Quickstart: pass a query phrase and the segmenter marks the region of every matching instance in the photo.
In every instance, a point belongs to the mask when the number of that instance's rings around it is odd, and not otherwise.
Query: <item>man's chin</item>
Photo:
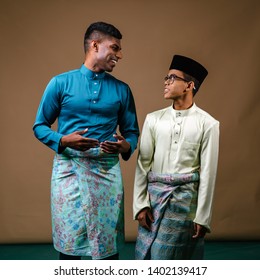
[[[166,94],[163,95],[163,96],[165,100],[171,99],[171,97]]]
[[[112,72],[114,68],[115,67],[106,67],[105,71],[108,72]]]

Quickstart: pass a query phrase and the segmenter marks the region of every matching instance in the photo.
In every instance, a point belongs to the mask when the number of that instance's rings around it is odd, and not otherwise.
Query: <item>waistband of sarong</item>
[[[150,171],[148,174],[148,181],[149,183],[160,182],[164,184],[173,185],[181,185],[194,182],[198,182],[199,180],[199,173],[200,172],[196,171],[190,173],[186,173],[180,174],[181,173],[173,174],[161,174]]]
[[[102,151],[100,147],[96,147],[98,148],[92,148],[88,150],[84,151],[79,151],[74,149],[68,148],[67,148],[60,154],[56,154],[56,157],[61,158],[99,158],[118,159],[118,154],[109,154]]]

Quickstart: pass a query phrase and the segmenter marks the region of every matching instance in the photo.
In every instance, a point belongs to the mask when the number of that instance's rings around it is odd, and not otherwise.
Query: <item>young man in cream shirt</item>
[[[219,140],[219,122],[206,112],[197,107],[194,101],[194,97],[208,73],[204,66],[192,59],[181,55],[175,55],[170,66],[169,72],[165,79],[164,98],[172,101],[172,106],[147,114],[143,127],[135,176],[134,195],[134,217],[139,223],[136,247],[136,259],[203,259],[204,237],[210,230],[210,223],[212,211],[212,205],[217,168]]]

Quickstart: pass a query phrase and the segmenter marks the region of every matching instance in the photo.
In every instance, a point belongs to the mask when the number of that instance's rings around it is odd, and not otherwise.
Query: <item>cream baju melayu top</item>
[[[186,110],[174,110],[172,106],[147,114],[143,127],[135,176],[134,191],[134,203],[133,207],[134,213],[134,220],[141,209],[146,207],[150,207],[149,196],[147,189],[147,173],[151,171],[162,174],[189,173],[199,169],[200,177],[198,196],[198,203],[196,215],[194,222],[204,226],[210,230],[210,224],[212,208],[212,203],[215,183],[217,170],[219,139],[219,122],[207,113],[194,105]]]

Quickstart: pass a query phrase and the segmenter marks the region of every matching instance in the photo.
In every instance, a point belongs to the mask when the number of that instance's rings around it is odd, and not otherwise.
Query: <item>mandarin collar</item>
[[[175,119],[176,116],[177,117],[182,117],[187,116],[191,114],[196,111],[197,106],[196,105],[194,102],[193,104],[189,109],[183,110],[175,110],[172,105],[170,108],[171,112],[171,113]]]
[[[103,79],[105,75],[106,72],[105,71],[101,72],[94,72],[86,67],[83,63],[80,69],[80,72],[88,78],[91,79]]]

